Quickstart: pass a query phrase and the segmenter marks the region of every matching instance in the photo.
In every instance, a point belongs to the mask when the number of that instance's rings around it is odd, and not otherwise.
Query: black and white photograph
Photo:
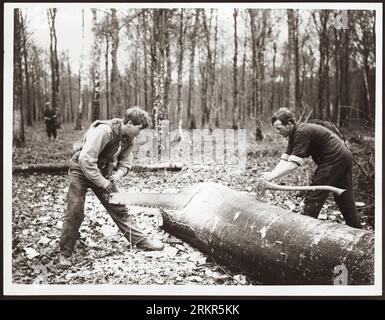
[[[3,267],[4,295],[20,296],[53,295],[201,296],[382,296],[382,3],[199,3],[5,3],[4,8],[3,194],[4,204]]]

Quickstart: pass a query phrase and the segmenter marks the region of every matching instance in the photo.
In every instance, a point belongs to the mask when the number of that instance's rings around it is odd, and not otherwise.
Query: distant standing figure
[[[57,125],[56,123],[57,119],[57,115],[54,109],[53,110],[49,102],[47,102],[44,114],[44,118],[46,126],[47,134],[50,141],[51,139],[51,135],[55,140],[57,137]]]

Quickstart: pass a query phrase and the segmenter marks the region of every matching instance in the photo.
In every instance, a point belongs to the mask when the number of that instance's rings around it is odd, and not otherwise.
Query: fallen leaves
[[[218,265],[209,257],[188,244],[160,229],[159,210],[130,207],[129,212],[131,216],[149,237],[160,238],[165,245],[165,250],[158,252],[147,252],[131,248],[98,199],[90,190],[87,194],[85,209],[85,218],[80,229],[79,239],[72,257],[74,265],[65,271],[58,268],[59,241],[66,207],[66,195],[68,188],[68,179],[66,175],[34,174],[30,175],[14,175],[12,183],[12,224],[13,282],[23,284],[116,284],[167,285],[173,284],[182,285],[190,284],[199,285],[258,285],[237,270]],[[256,193],[258,187],[254,181],[258,173],[270,170],[274,167],[285,147],[282,143],[273,143],[252,145],[255,150],[248,150],[247,166],[243,168],[213,164],[211,167],[190,165],[180,172],[161,171],[157,172],[131,172],[117,183],[121,190],[127,189],[152,192],[179,192],[197,182],[210,181],[217,182],[237,190]],[[14,156],[15,164],[39,162],[63,162],[68,161],[70,146],[83,132],[68,130],[70,139],[48,143],[43,131],[39,130],[35,135],[35,143],[28,148],[16,149]],[[259,198],[297,213],[303,208],[303,196],[297,192],[288,192],[267,190]],[[309,160],[305,166],[286,176],[282,181],[294,185],[306,184],[310,173],[314,168],[314,164]],[[320,219],[340,222],[344,221],[332,199],[328,199],[320,215]],[[359,200],[356,205],[361,208],[366,205]]]
[[[26,257],[30,260],[35,258],[39,256],[39,254],[35,249],[31,248],[30,249],[29,247],[24,249]]]

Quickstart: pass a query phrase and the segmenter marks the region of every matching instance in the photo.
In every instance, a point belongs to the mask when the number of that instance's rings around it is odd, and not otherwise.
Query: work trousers
[[[47,121],[46,124],[46,129],[48,137],[49,139],[51,136],[56,139],[57,137],[57,127],[55,122],[51,122]]]
[[[356,228],[361,228],[360,219],[356,209],[353,190],[352,175],[352,157],[350,152],[346,151],[337,161],[323,163],[318,166],[313,176],[311,185],[329,185],[347,190],[339,196],[334,193],[334,199],[345,220],[345,223],[349,226]],[[311,191],[306,195],[304,209],[302,214],[316,218],[319,216],[320,211],[328,196],[329,192],[327,191]]]
[[[146,238],[143,232],[136,225],[132,218],[128,213],[125,205],[110,204],[108,201],[109,194],[104,191],[104,189],[98,187],[86,178],[80,168],[71,166],[69,173],[70,184],[67,195],[67,208],[64,219],[60,241],[60,250],[63,255],[70,256],[73,252],[81,224],[84,218],[84,208],[86,192],[88,188],[91,188],[94,193],[98,198],[106,209],[120,230],[127,239],[131,245],[135,245]],[[114,186],[114,191],[118,191],[115,185]]]

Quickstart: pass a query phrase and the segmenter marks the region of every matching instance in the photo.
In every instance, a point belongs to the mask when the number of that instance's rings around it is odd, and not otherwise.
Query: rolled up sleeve
[[[294,155],[291,155],[289,156],[287,161],[291,162],[295,162],[296,163],[300,166],[303,166],[304,164],[304,158],[299,157]]]
[[[281,157],[282,160],[288,161],[289,155],[290,154],[284,153],[283,153]]]
[[[107,179],[103,177],[99,169],[97,164],[99,155],[109,141],[109,133],[108,131],[109,127],[100,125],[94,128],[89,129],[86,136],[86,140],[80,153],[79,158],[79,164],[84,175],[93,183],[99,187],[104,188],[109,182]]]

